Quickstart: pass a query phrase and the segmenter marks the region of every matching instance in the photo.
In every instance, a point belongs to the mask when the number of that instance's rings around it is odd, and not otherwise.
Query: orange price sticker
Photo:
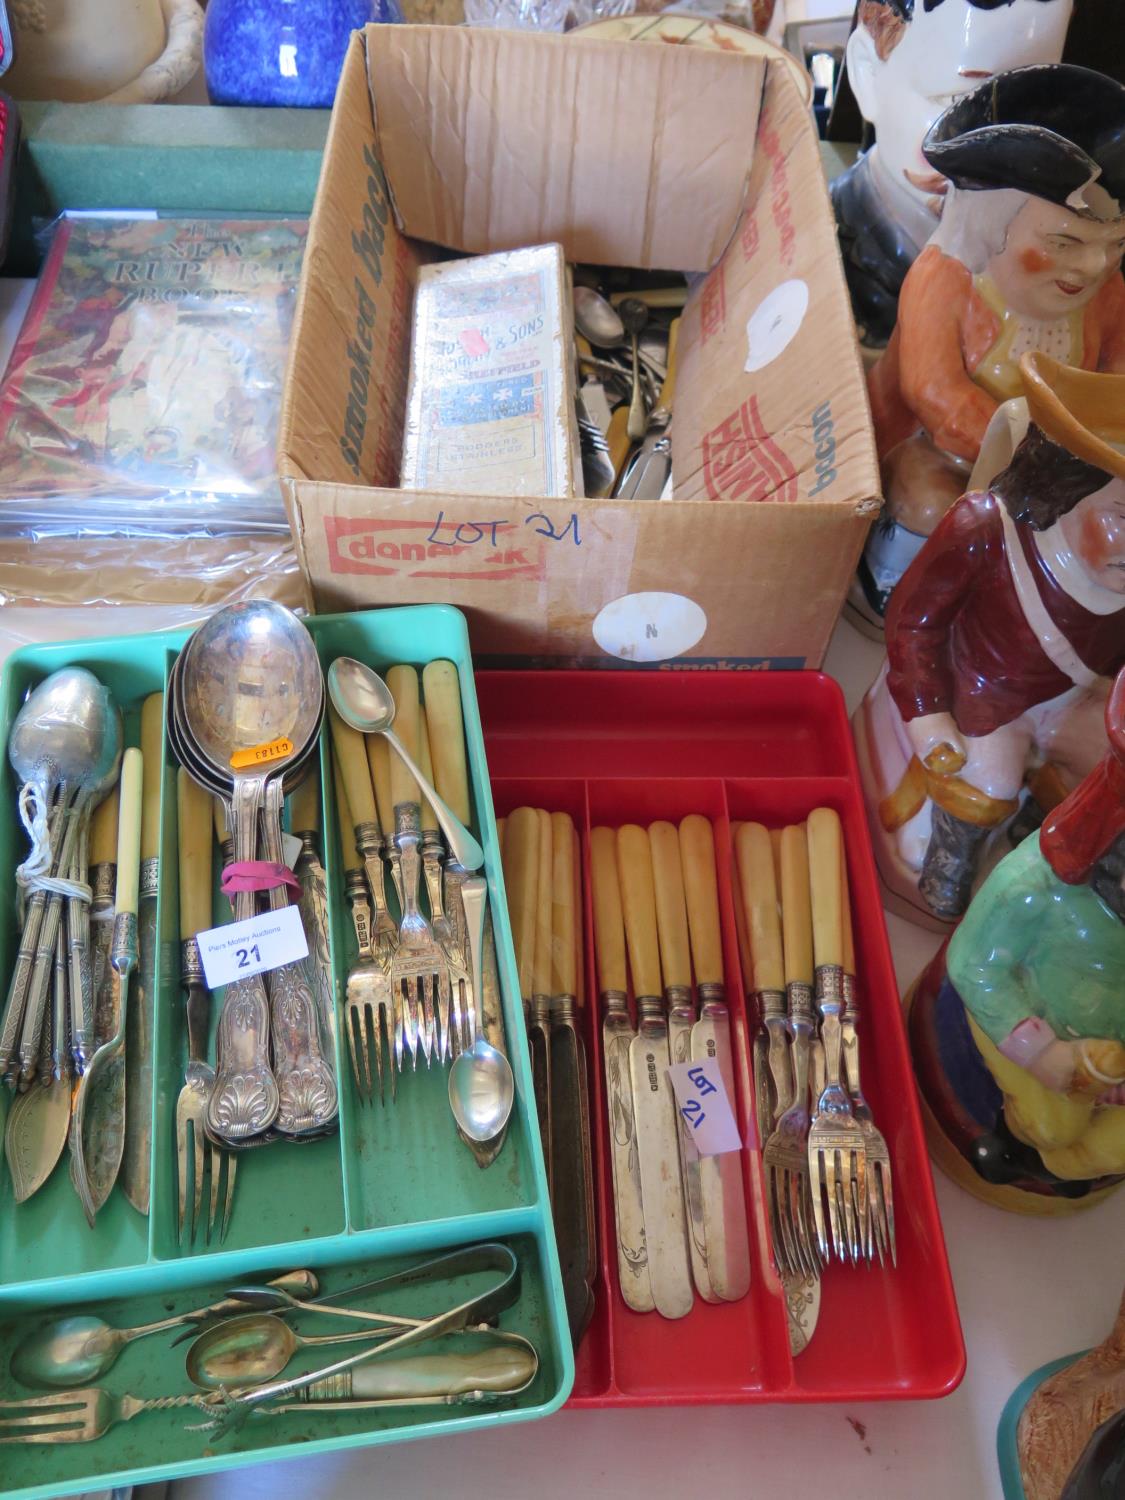
[[[293,742],[286,736],[270,742],[240,750],[231,756],[230,763],[233,769],[238,770],[271,763],[285,758],[293,754],[294,749]]]

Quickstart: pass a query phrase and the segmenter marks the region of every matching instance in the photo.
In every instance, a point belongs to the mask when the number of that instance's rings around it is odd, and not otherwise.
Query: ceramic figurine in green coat
[[[1105,711],[1111,752],[1036,833],[1005,858],[986,880],[954,935],[919,981],[911,1001],[911,1043],[936,1157],[958,1181],[982,1197],[1021,1211],[1048,1213],[1096,1201],[1125,1175],[1125,671],[1115,681]]]

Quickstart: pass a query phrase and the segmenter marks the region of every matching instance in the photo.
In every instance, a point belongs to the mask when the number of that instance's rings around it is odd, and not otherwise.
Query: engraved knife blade
[[[700,1157],[700,1185],[712,1285],[717,1296],[725,1301],[736,1301],[745,1296],[750,1287],[751,1273],[747,1215],[740,1151]],[[736,1099],[729,1019],[725,1004],[707,997],[707,987],[701,985],[702,1013],[691,1032],[691,1056],[693,1061],[715,1058],[732,1110]]]
[[[157,931],[157,895],[159,880],[159,858],[143,861],[141,869],[137,925],[138,937],[138,963],[126,1013],[125,1096],[125,1140],[120,1172],[121,1188],[130,1203],[142,1216],[149,1214],[153,1088],[153,1033],[158,936]]]
[[[667,1029],[661,998],[640,996],[637,1000],[640,1026],[629,1046],[629,1059],[640,1169],[641,1195],[653,1299],[656,1310],[669,1319],[686,1316],[691,1310],[694,1298],[680,1165],[677,1114],[667,1072],[670,1062]]]

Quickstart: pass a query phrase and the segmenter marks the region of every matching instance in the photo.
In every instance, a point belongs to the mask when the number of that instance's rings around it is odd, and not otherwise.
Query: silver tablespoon
[[[486,890],[485,878],[479,876],[464,881],[461,889],[469,940],[475,1026],[475,1038],[471,1047],[461,1052],[452,1064],[448,1082],[450,1107],[458,1127],[469,1140],[477,1142],[491,1141],[503,1131],[510,1116],[514,1100],[514,1077],[509,1059],[488,1042],[485,1031],[482,983],[482,955]]]
[[[393,696],[383,679],[367,666],[350,657],[339,657],[328,667],[328,684],[331,701],[342,719],[353,728],[365,734],[383,734],[400,757],[422,789],[434,812],[447,842],[452,859],[468,871],[478,870],[484,864],[484,853],[479,843],[439,795],[392,730],[396,707]]]
[[[215,1325],[199,1334],[187,1351],[186,1370],[191,1383],[203,1389],[232,1388],[257,1384],[274,1378],[284,1370],[295,1353],[302,1348],[358,1341],[370,1342],[397,1335],[396,1327],[368,1328],[356,1332],[314,1336],[299,1334],[278,1316],[268,1313],[249,1313]]]
[[[625,340],[625,327],[619,314],[608,301],[592,288],[579,285],[574,287],[573,298],[575,325],[579,333],[585,337],[592,346],[600,348],[612,348],[622,345]]]
[[[100,1378],[113,1366],[123,1348],[133,1341],[214,1315],[229,1313],[242,1305],[230,1299],[147,1324],[118,1329],[93,1315],[80,1314],[46,1320],[22,1340],[11,1356],[10,1373],[23,1384],[32,1387],[80,1387]],[[318,1294],[318,1279],[309,1271],[301,1270],[285,1274],[269,1284],[273,1288],[303,1295],[307,1299]]]

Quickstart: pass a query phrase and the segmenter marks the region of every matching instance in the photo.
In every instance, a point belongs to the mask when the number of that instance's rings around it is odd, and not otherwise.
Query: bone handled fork
[[[889,1252],[893,1264],[897,1264],[891,1166],[886,1140],[876,1126],[872,1112],[861,1088],[858,1025],[859,1014],[853,929],[844,848],[841,840],[841,895],[843,938],[843,996],[842,1045],[844,1066],[855,1117],[859,1123],[865,1145],[867,1186],[867,1234],[860,1244],[869,1262],[877,1253],[881,1266]]]
[[[396,1101],[395,1018],[390,985],[390,962],[375,962],[372,946],[373,933],[371,908],[363,870],[363,861],[357,847],[354,822],[344,785],[338,756],[334,758],[334,779],[346,894],[351,910],[358,956],[347,976],[344,1019],[353,1076],[359,1098],[365,1103],[373,1097],[371,1060],[373,1050],[381,1104],[385,1102],[384,1081],[384,1049],[390,1081],[392,1103]]]
[[[346,862],[350,852],[345,820],[350,824],[351,841],[365,873],[371,902],[370,955],[373,964],[388,976],[388,997],[391,966],[398,946],[398,930],[387,906],[381,832],[363,735],[345,723],[330,703],[329,714],[339,789],[337,807]],[[400,998],[393,995],[393,1012],[383,1016],[386,1027],[389,1066],[401,1065],[404,1043],[404,1020]],[[369,1061],[362,1077],[356,1070],[356,1054],[352,1051],[353,1071],[359,1091],[370,1096],[371,1084]],[[376,1045],[380,1043],[379,1016],[383,1007],[379,1004],[371,1017]],[[376,1069],[382,1078],[381,1044],[376,1047]],[[362,1022],[363,1009],[350,1012],[349,1021]],[[355,1044],[349,1033],[349,1048]]]
[[[415,1067],[419,1043],[428,1067],[435,1049],[437,1013],[450,980],[444,958],[430,925],[417,906],[421,871],[421,795],[415,776],[401,755],[395,754],[391,764],[391,790],[395,820],[394,842],[399,854],[402,872],[402,913],[399,928],[399,944],[392,970],[392,991],[402,990],[404,1018],[407,1022],[407,1041]],[[408,756],[417,762],[420,745],[420,709],[418,673],[413,666],[401,665],[390,668],[385,681],[394,699],[396,731]]]
[[[843,991],[842,899],[840,878],[842,837],[839,818],[832,808],[818,808],[809,816],[808,842],[814,937],[816,998],[821,1018],[821,1037],[824,1043],[826,1082],[816,1106],[808,1141],[809,1174],[820,1253],[827,1259],[829,1245],[824,1212],[826,1198],[832,1245],[838,1258],[857,1261],[866,1242],[868,1209],[865,1145],[862,1132],[841,1082]]]
[[[205,1135],[204,1116],[215,1073],[208,1060],[211,1001],[196,939],[198,934],[212,925],[212,811],[208,794],[181,768],[177,777],[177,789],[182,986],[185,990],[188,1051],[185,1081],[176,1102],[177,1212],[178,1237],[182,1242],[186,1225],[189,1241],[193,1243],[200,1220],[204,1180],[210,1180],[210,1191],[206,1238],[209,1244],[215,1227],[220,1196],[224,1196],[219,1242],[226,1238],[232,1208],[237,1159],[234,1153],[223,1150]],[[191,1204],[189,1217],[189,1161],[192,1167]],[[225,1197],[221,1185],[224,1165],[227,1172]]]
[[[793,1090],[789,1107],[781,1114],[765,1146],[764,1161],[767,1172],[771,1231],[780,1269],[796,1276],[818,1275],[820,1266],[810,1207],[808,1141],[810,1118],[808,1104],[808,1079],[810,1048],[815,1030],[812,993],[813,961],[807,845],[804,827],[796,824],[783,830],[780,849],[783,956],[791,1047]]]
[[[436,659],[425,666],[422,677],[426,724],[435,788],[455,816],[467,827],[472,824],[466,746],[459,676],[454,662]],[[443,909],[448,925],[448,938],[443,938],[435,920],[435,929],[450,959],[453,1046],[443,1039],[443,1056],[448,1059],[472,1024],[473,1000],[468,972],[468,932],[460,892],[467,873],[450,852],[444,866]],[[379,743],[388,749],[387,742],[380,737]]]

